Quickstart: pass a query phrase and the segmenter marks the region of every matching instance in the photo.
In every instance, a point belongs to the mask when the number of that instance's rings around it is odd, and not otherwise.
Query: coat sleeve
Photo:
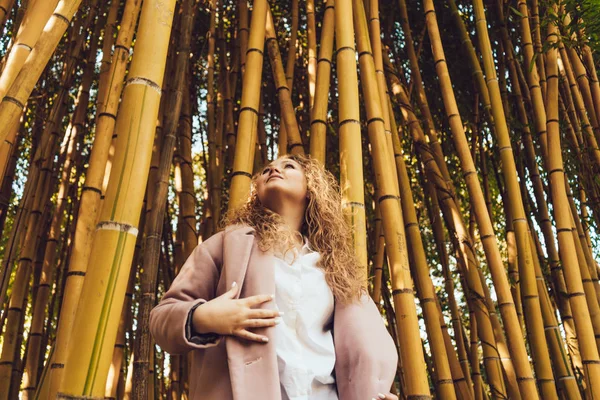
[[[193,310],[200,305],[214,298],[216,294],[216,288],[219,280],[222,264],[222,249],[223,233],[221,232],[197,246],[186,261],[169,289],[155,308],[150,312],[150,331],[156,343],[163,349],[172,354],[182,354],[194,349],[201,349],[215,346],[221,341],[221,336],[213,334],[198,335],[191,331],[190,317]]]
[[[396,347],[383,322],[381,316],[371,298],[365,294],[360,301],[345,305],[336,305],[334,317],[334,336],[336,352],[335,372],[339,397],[346,400],[360,400],[373,398],[380,392],[384,393],[388,392],[394,380],[398,359]]]

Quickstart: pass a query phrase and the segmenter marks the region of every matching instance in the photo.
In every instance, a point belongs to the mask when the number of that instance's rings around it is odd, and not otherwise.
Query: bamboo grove
[[[0,399],[186,399],[189,391],[188,356],[168,354],[154,344],[148,330],[149,314],[196,245],[217,232],[222,215],[246,201],[253,172],[283,153],[309,154],[339,178],[345,215],[352,227],[354,246],[370,291],[395,342],[400,356],[393,391],[402,399],[600,399],[600,158],[599,7],[594,1],[550,0],[290,0],[0,0],[0,395]]]

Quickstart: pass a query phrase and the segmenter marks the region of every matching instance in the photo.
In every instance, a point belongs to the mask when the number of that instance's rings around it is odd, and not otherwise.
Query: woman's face
[[[256,181],[257,195],[262,205],[278,213],[282,205],[287,205],[305,208],[307,200],[307,181],[303,169],[299,163],[289,158],[282,157],[272,162],[262,170]]]

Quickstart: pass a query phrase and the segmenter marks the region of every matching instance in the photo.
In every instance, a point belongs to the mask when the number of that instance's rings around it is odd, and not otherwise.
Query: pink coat
[[[265,335],[271,339],[268,343],[251,342],[234,336],[219,337],[216,342],[205,345],[194,344],[186,339],[185,326],[189,312],[193,306],[219,296],[228,290],[234,281],[240,286],[240,298],[261,294],[275,293],[273,262],[269,262],[269,256],[260,250],[255,242],[254,229],[246,226],[238,226],[219,233],[197,246],[184,265],[168,291],[150,314],[150,330],[157,344],[170,354],[183,354],[193,350],[189,378],[191,400],[272,400],[281,399],[276,352],[273,337],[275,331],[274,327],[255,329],[256,333]],[[366,294],[361,301],[348,305],[336,304],[334,311],[334,327],[333,332],[336,356],[335,373],[339,398],[343,400],[370,400],[380,392],[388,393],[394,378],[398,359],[395,345],[387,331],[373,301]],[[273,302],[266,302],[264,308],[274,308]]]

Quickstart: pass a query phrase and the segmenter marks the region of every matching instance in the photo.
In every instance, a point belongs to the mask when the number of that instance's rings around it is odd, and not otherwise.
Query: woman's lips
[[[275,178],[284,179],[281,176],[277,175],[272,175],[274,176],[270,176],[267,180],[266,182],[270,181],[271,179]]]

